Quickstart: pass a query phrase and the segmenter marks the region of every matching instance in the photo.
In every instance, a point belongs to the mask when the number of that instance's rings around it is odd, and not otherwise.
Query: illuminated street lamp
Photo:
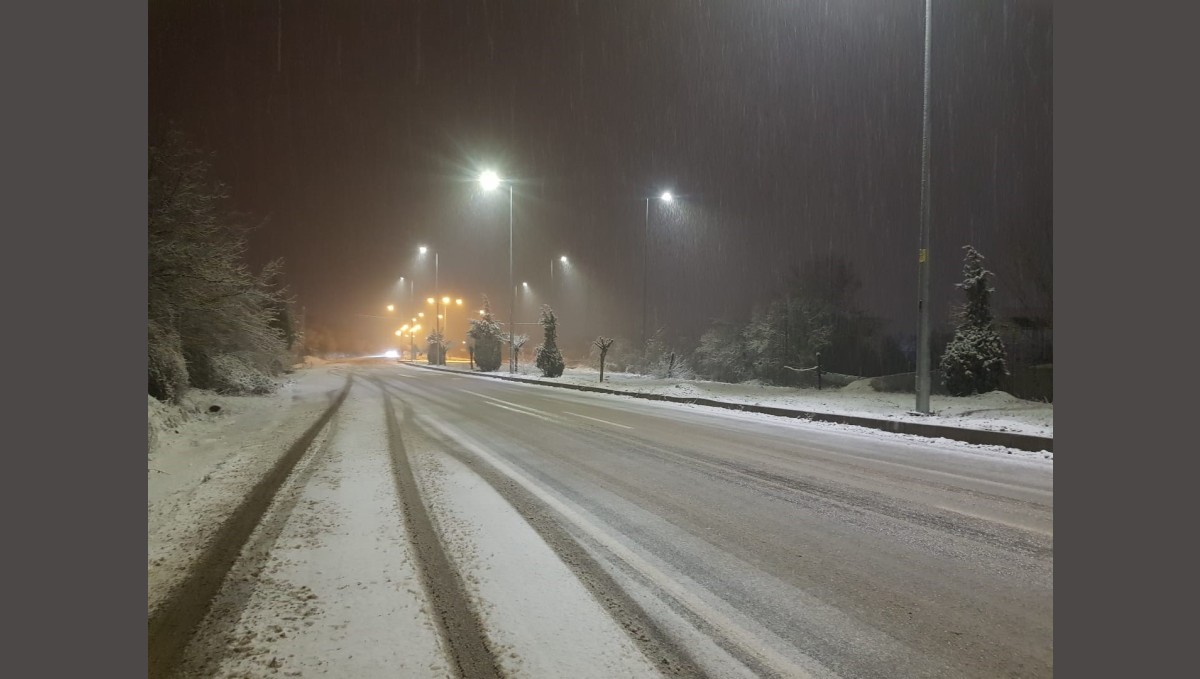
[[[643,289],[642,312],[642,344],[644,349],[647,337],[647,297],[648,265],[648,251],[649,245],[648,241],[650,224],[650,202],[651,198],[648,195],[645,199],[645,221],[643,263]],[[673,194],[669,191],[663,191],[658,198],[662,203],[669,203],[673,202]]]
[[[401,276],[399,280],[401,287],[406,280],[409,282],[410,292],[410,307],[412,306],[415,298],[415,278],[406,278],[405,276]]]
[[[554,277],[555,259],[552,258],[550,262],[550,287],[549,292],[552,296],[554,292]],[[557,258],[564,269],[568,264],[568,258],[564,255]]]
[[[510,325],[509,360],[510,372],[515,372],[515,355],[512,348],[512,342],[515,330],[514,322],[516,291],[514,283],[513,264],[513,186],[511,182],[504,182],[494,170],[485,170],[479,177],[481,187],[488,192],[495,190],[503,183],[507,183],[509,188],[510,226],[510,287],[512,291],[512,296],[510,302]]]

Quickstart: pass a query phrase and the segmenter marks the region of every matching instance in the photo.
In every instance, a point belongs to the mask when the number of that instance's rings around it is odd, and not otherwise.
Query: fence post
[[[821,356],[820,352],[816,352],[816,359],[817,363],[816,367],[817,371],[817,384],[818,390],[822,390],[822,381],[821,377],[822,373],[821,364]]]

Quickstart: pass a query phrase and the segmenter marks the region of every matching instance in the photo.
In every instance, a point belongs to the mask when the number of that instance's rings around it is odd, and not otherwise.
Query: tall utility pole
[[[650,197],[645,197],[645,219],[643,261],[643,291],[641,329],[641,345],[643,350],[645,349],[647,333],[646,331],[647,315],[647,286],[648,276],[647,272],[648,262],[649,209],[650,201]]]
[[[642,312],[642,346],[644,350],[646,344],[647,334],[647,272],[649,249],[650,207],[650,198],[648,195],[645,199],[646,204],[645,211],[645,220],[643,266],[643,289]],[[664,203],[670,203],[675,199],[670,191],[665,191],[657,198]]]
[[[511,181],[508,183],[510,202],[510,286],[512,290],[512,294],[510,304],[510,357],[509,361],[510,373],[516,373],[515,356],[515,348],[513,342],[515,335],[515,308],[516,290],[514,278],[513,259],[513,185]]]
[[[933,0],[925,0],[923,120],[921,174],[920,227],[918,258],[918,309],[919,319],[916,387],[916,411],[925,414],[930,414],[931,369],[930,330],[930,211],[930,139],[931,135],[930,114],[931,6]]]
[[[515,303],[516,293],[513,260],[513,182],[509,180],[503,180],[494,170],[485,170],[479,177],[480,184],[485,191],[493,191],[503,183],[507,183],[509,190],[510,224],[510,287],[512,294],[510,301],[510,356],[509,360],[510,372],[515,372],[515,352],[512,344],[515,334]]]

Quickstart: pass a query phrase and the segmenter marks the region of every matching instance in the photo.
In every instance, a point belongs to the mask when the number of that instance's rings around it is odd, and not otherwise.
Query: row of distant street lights
[[[503,186],[508,187],[510,225],[509,232],[509,285],[511,292],[509,322],[509,366],[510,372],[515,372],[515,352],[513,348],[513,339],[515,335],[515,313],[517,288],[514,278],[514,250],[513,246],[514,218],[513,204],[514,198],[513,181],[503,179],[495,170],[484,170],[479,177],[479,184],[485,192],[492,192]],[[651,197],[647,196],[643,259],[642,332],[643,344],[646,338],[648,273],[648,246],[650,222],[650,205]],[[439,288],[438,278],[439,256],[434,250],[435,274],[434,290]],[[657,197],[661,202],[670,203],[675,199],[671,192],[665,191]],[[550,267],[551,286],[553,286],[555,260],[551,258]],[[568,257],[563,255],[557,259],[564,267],[570,263]],[[426,255],[430,249],[426,246],[421,246],[417,249],[421,255]],[[410,301],[413,294],[413,282],[410,277]],[[449,305],[449,297],[442,297],[442,303]],[[431,304],[436,304],[436,299],[431,297],[426,301]],[[394,311],[394,305],[388,304],[388,311]],[[463,300],[459,299],[455,302],[460,306]],[[439,308],[438,319],[443,318]],[[523,283],[523,287],[528,287],[528,283]],[[406,279],[401,277],[402,282]]]
[[[930,13],[928,0],[926,6],[925,71],[925,98],[923,114],[923,136],[921,225],[919,242],[918,325],[917,411],[929,413],[928,286],[929,234],[928,163],[929,132],[928,109],[929,87],[929,31]],[[509,282],[511,292],[509,322],[509,371],[515,373],[515,351],[513,341],[515,334],[515,312],[517,287],[514,280],[513,217],[514,194],[512,181],[503,179],[493,170],[486,170],[479,176],[479,183],[485,192],[492,192],[504,185],[508,186],[509,208]],[[643,282],[641,330],[643,347],[647,338],[648,260],[651,197],[646,195],[643,258]],[[664,191],[656,197],[662,203],[674,202],[674,195],[669,191]],[[435,250],[435,291],[438,286],[438,256]],[[554,262],[552,258],[550,273],[553,286]],[[428,248],[422,245],[418,251],[423,255],[427,253]],[[565,266],[568,262],[567,256],[558,258]],[[449,297],[442,297],[443,303],[449,305]],[[431,297],[427,301],[435,304],[435,298]],[[413,284],[410,279],[410,298]],[[389,312],[394,306],[388,305]],[[459,298],[457,304],[463,304]]]

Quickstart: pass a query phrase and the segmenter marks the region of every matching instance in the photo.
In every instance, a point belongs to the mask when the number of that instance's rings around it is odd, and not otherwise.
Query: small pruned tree
[[[983,268],[983,256],[967,244],[963,272],[964,280],[955,286],[965,291],[967,300],[957,312],[958,326],[940,361],[944,384],[952,395],[959,396],[987,393],[996,389],[1002,377],[1008,374],[1003,343],[994,326],[989,295],[995,290],[989,286],[987,279],[992,273]]]
[[[520,334],[512,337],[512,345],[514,360],[514,369],[519,371],[519,359],[521,351],[529,339],[528,335]]]
[[[502,358],[501,350],[503,335],[501,328],[492,315],[489,298],[485,295],[483,299],[483,313],[479,319],[471,319],[468,335],[474,342],[474,360],[480,371],[490,372],[497,370],[500,366]]]
[[[544,342],[536,348],[536,365],[541,370],[544,377],[556,378],[562,375],[565,365],[562,355],[557,346],[557,318],[549,305],[542,306],[540,323],[544,330]]]
[[[612,338],[606,338],[602,336],[597,336],[599,337],[591,343],[600,351],[599,360],[599,381],[603,382],[604,377],[605,363],[608,352],[614,341]]]
[[[435,331],[427,337],[428,348],[427,349],[427,363],[433,365],[445,365],[445,339],[442,333],[438,331]]]

